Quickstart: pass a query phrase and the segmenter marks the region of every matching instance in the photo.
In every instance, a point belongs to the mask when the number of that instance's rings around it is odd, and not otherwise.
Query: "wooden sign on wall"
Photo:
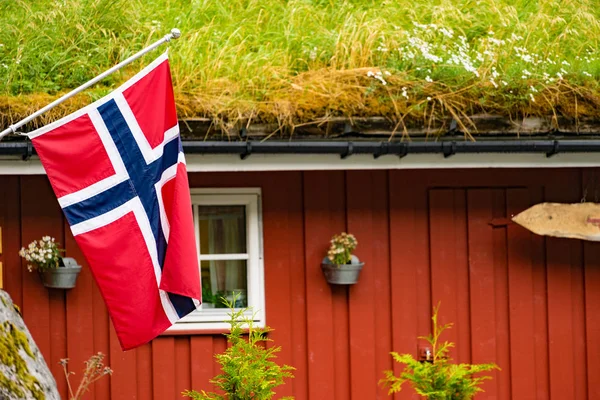
[[[590,241],[600,241],[600,204],[587,202],[582,203],[567,204],[557,203],[543,203],[537,204],[524,211],[512,218],[513,221],[536,234],[555,237],[568,238],[575,238]]]

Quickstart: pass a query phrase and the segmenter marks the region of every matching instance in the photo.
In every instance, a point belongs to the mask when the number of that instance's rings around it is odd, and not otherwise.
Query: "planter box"
[[[345,285],[353,284],[357,283],[361,271],[364,265],[357,257],[353,255],[350,264],[345,264],[341,265],[333,264],[326,256],[323,260],[321,266],[322,271],[328,283],[332,284]]]
[[[62,258],[62,264],[59,268],[47,270],[39,273],[41,279],[44,286],[49,288],[68,289],[75,287],[76,280],[82,268],[73,258]]]

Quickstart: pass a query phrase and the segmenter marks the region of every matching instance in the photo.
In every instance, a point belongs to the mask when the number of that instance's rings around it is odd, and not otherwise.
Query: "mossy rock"
[[[57,390],[55,381],[41,353],[32,338],[18,310],[7,293],[1,290],[0,292],[0,399],[22,399],[49,400],[60,399]]]

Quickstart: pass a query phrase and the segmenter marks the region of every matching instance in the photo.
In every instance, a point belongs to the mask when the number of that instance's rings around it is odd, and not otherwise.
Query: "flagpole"
[[[89,81],[85,83],[34,113],[9,127],[0,133],[0,141],[5,136],[11,133],[16,133],[19,128],[68,99],[88,88],[112,73],[129,64],[164,43],[168,42],[172,39],[176,39],[180,37],[181,33],[178,29],[174,28],[171,32],[159,40],[123,61]]]

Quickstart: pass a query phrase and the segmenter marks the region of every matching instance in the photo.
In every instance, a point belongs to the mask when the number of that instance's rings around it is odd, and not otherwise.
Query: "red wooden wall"
[[[441,301],[441,321],[455,323],[445,337],[457,344],[451,355],[460,362],[496,362],[503,369],[485,384],[482,399],[600,399],[600,244],[579,241],[537,237],[510,223],[508,217],[540,201],[579,201],[584,188],[600,171],[567,169],[559,170],[372,171],[190,174],[192,187],[262,187],[267,323],[275,329],[271,338],[283,348],[278,360],[296,366],[295,378],[280,389],[280,395],[295,395],[297,399],[371,399],[389,398],[377,384],[385,369],[393,368],[389,351],[416,353],[419,343],[416,336],[429,334],[431,307]],[[38,176],[0,177],[0,224],[4,232],[3,255],[5,288],[22,310],[26,323],[57,379],[60,391],[66,399],[66,386],[58,361],[66,356],[79,377],[83,361],[98,350],[106,354],[114,375],[95,384],[89,399],[177,399],[185,388],[210,389],[208,379],[219,372],[212,355],[227,348],[222,335],[164,336],[129,353],[121,351],[95,283],[85,268],[75,289],[67,291],[48,290],[23,268],[16,251],[23,245],[43,235],[52,235],[66,245],[68,255],[84,261],[67,228],[45,177]],[[323,278],[319,267],[332,234],[346,230],[354,233],[360,243],[356,253],[366,264],[358,284],[351,287],[330,287]],[[408,387],[397,399],[417,398]],[[596,188],[590,188],[590,201]]]

